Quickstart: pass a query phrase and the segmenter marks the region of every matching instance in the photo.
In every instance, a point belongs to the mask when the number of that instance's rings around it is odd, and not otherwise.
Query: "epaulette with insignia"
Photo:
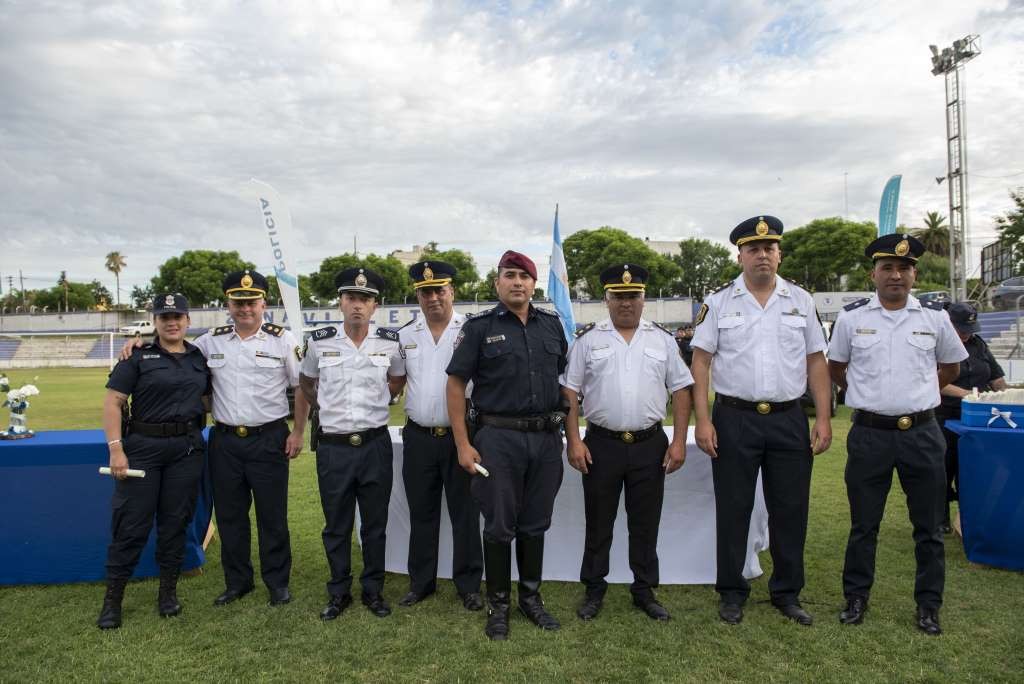
[[[926,301],[921,301],[921,306],[924,308],[941,311],[945,310],[944,304],[942,302],[931,300]]]
[[[397,342],[399,339],[398,333],[394,331],[382,327],[378,327],[376,331],[377,337]]]
[[[727,281],[709,294],[715,294],[731,287],[735,281]]]
[[[674,338],[674,333],[663,326],[657,322],[652,321],[653,326],[661,330]]]
[[[861,307],[867,304],[871,300],[868,298],[863,298],[856,300],[845,306],[843,308],[844,311],[851,311]]]
[[[466,314],[466,323],[484,318],[492,315],[495,313],[496,309],[492,307],[476,313],[470,314]]]
[[[596,323],[592,322],[579,329],[575,334],[576,339],[577,338],[581,337],[588,332],[593,329],[596,325]]]
[[[318,340],[326,339],[337,335],[337,328],[333,326],[328,326],[323,328],[320,328],[312,332],[311,339]]]
[[[398,330],[404,329],[404,328],[409,326],[416,322],[417,318],[414,318],[399,328]]]
[[[261,327],[263,331],[271,335],[278,337],[282,336],[285,329],[284,327],[269,322],[265,322]]]
[[[217,336],[230,333],[234,331],[234,325],[228,325],[226,326],[221,326],[216,328],[211,331],[211,335]]]
[[[560,315],[555,311],[550,309],[539,307],[534,308],[539,312],[544,313],[550,316],[558,317]]]

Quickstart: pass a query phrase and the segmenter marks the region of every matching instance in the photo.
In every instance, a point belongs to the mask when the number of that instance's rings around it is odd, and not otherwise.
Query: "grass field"
[[[124,628],[103,633],[93,625],[104,593],[101,584],[0,588],[0,681],[80,680],[129,681],[262,681],[267,680],[608,682],[629,681],[1021,681],[1024,677],[1024,575],[968,563],[957,537],[947,537],[947,575],[942,637],[930,639],[913,628],[913,546],[902,491],[894,485],[879,540],[877,579],[865,625],[844,628],[835,619],[842,602],[840,576],[849,519],[843,480],[848,413],[844,407],[834,422],[835,445],[815,463],[806,558],[807,583],[802,602],[817,620],[809,630],[784,620],[766,601],[770,554],[760,556],[767,575],[755,581],[743,624],[729,628],[716,619],[717,596],[709,586],[669,586],[658,591],[674,619],[656,624],[631,607],[626,587],[612,587],[599,620],[584,625],[573,614],[581,593],[578,584],[547,582],[543,592],[549,610],[564,622],[561,632],[546,635],[514,615],[510,642],[490,644],[482,634],[484,615],[463,611],[450,582],[440,582],[439,595],[410,610],[396,607],[408,584],[403,576],[388,576],[385,592],[395,611],[389,619],[375,619],[358,604],[333,623],[322,623],[317,616],[323,602],[327,569],[320,538],[322,523],[313,457],[306,451],[292,466],[290,517],[294,560],[291,587],[295,600],[283,608],[268,608],[264,588],[232,606],[216,609],[210,603],[224,587],[216,540],[210,547],[205,575],[183,579],[178,592],[185,611],[178,619],[160,619],[155,612],[156,580],[131,583],[126,594]],[[8,372],[14,387],[34,379],[42,391],[29,410],[29,424],[36,430],[98,427],[104,372],[93,368]],[[393,422],[400,421],[400,407],[394,407]]]

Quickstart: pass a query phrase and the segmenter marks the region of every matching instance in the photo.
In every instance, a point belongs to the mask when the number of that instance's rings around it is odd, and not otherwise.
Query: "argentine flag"
[[[558,224],[558,205],[556,204],[553,233],[553,246],[550,261],[550,266],[548,286],[548,296],[555,306],[555,310],[559,315],[567,341],[571,346],[575,335],[575,322],[571,303],[567,269]]]

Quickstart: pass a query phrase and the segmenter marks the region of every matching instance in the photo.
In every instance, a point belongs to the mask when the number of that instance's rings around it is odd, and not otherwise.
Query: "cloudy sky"
[[[121,289],[147,282],[161,262],[189,248],[232,249],[272,272],[270,255],[246,181],[255,176],[274,185],[292,209],[300,273],[314,271],[323,257],[349,251],[385,253],[431,240],[470,251],[485,271],[507,247],[528,251],[546,270],[554,205],[560,202],[562,235],[607,224],[659,241],[701,236],[723,241],[737,221],[762,212],[779,216],[791,229],[819,216],[877,220],[880,192],[890,174],[903,173],[901,221],[914,226],[928,209],[947,213],[946,187],[934,181],[946,173],[943,80],[930,74],[930,42],[943,47],[970,33],[980,33],[984,52],[967,66],[972,242],[975,251],[993,238],[992,217],[1009,209],[1008,189],[1024,184],[1024,4],[1019,0],[987,0],[643,2],[550,1],[348,2],[199,1],[113,3],[0,0],[0,276],[25,272],[27,287],[48,286],[64,268],[74,280],[102,279],[113,290],[113,277],[103,270],[104,254],[117,249],[128,259]]]

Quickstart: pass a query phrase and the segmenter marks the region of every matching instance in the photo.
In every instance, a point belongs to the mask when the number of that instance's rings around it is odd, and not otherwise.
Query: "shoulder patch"
[[[382,327],[378,327],[376,331],[377,337],[397,342],[399,341],[399,337],[397,332]]]
[[[575,334],[576,339],[577,338],[581,337],[592,329],[596,327],[596,323],[592,322],[579,329]]]
[[[320,328],[312,332],[311,339],[316,340],[320,340],[337,336],[337,328],[333,326],[328,326],[323,328]]]
[[[234,325],[228,325],[226,326],[221,326],[213,329],[209,334],[216,336],[230,333],[234,331]]]
[[[843,307],[843,311],[851,311],[861,307],[867,304],[870,300],[867,298],[861,298]]]
[[[652,321],[653,326],[669,335],[669,336],[674,338],[674,334],[662,325],[660,323]]]
[[[269,322],[265,322],[261,327],[261,329],[269,334],[277,337],[281,337],[285,331],[284,327]]]
[[[945,310],[943,303],[931,300],[929,301],[920,302],[923,308],[941,311]]]
[[[701,306],[695,319],[695,326],[699,326],[704,321],[709,310],[708,304],[705,301]]]

